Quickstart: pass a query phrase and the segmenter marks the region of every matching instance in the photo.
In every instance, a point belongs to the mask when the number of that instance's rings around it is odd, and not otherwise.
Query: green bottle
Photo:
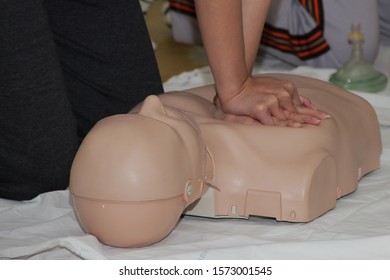
[[[383,74],[372,67],[364,58],[363,51],[364,35],[361,31],[360,24],[352,25],[352,29],[348,37],[352,47],[352,53],[350,58],[338,71],[331,75],[330,80],[333,83],[348,90],[352,90],[364,92],[376,93],[384,89],[387,83],[387,77]]]

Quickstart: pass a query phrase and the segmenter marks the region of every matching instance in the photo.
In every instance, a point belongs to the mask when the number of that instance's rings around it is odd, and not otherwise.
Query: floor
[[[170,27],[166,24],[161,11],[164,0],[155,0],[146,15],[146,21],[152,40],[156,43],[157,47],[155,51],[156,56],[160,71],[161,77],[164,82],[172,76],[177,75],[185,71],[189,71],[207,65],[207,59],[203,47],[201,46],[188,45],[175,42],[172,37]]]

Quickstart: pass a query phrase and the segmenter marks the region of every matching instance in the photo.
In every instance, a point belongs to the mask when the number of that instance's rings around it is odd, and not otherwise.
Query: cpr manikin
[[[217,110],[212,101],[214,94],[213,85],[182,92],[176,92],[148,97],[142,104],[128,114],[116,115],[102,120],[92,129],[83,142],[76,156],[71,170],[70,189],[79,220],[84,229],[106,244],[122,247],[140,247],[160,241],[172,231],[182,214],[216,217],[247,218],[252,215],[273,217],[280,221],[309,222],[335,207],[337,199],[356,190],[358,181],[364,175],[378,168],[381,151],[381,142],[378,122],[372,107],[364,100],[331,84],[314,79],[290,75],[273,74],[272,77],[291,80],[297,87],[300,95],[307,97],[321,110],[330,114],[331,118],[323,121],[319,126],[306,125],[302,128],[274,127],[227,122],[216,118]]]

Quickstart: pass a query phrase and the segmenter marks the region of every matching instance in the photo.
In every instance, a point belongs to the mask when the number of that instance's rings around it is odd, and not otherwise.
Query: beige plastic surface
[[[149,97],[129,114],[112,116],[99,122],[86,137],[77,154],[72,167],[70,186],[75,208],[83,228],[106,244],[123,247],[140,247],[160,241],[172,231],[182,213],[199,216],[245,218],[251,215],[273,217],[280,221],[309,222],[335,207],[337,199],[356,190],[358,181],[364,175],[380,167],[379,161],[382,148],[378,121],[372,107],[364,100],[331,84],[309,78],[279,74],[269,74],[273,77],[292,80],[299,90],[300,95],[308,97],[319,109],[330,114],[332,119],[325,120],[318,126],[307,125],[302,128],[273,127],[232,123],[216,119],[216,109],[211,101],[215,93],[212,86]]]

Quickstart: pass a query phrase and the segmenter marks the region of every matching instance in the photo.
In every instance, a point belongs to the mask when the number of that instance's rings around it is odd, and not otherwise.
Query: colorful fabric
[[[196,18],[196,14],[194,1],[192,0],[171,0],[173,1],[169,1],[169,7],[170,9],[190,16]]]
[[[297,11],[292,18],[293,24],[297,29],[293,30],[278,27],[267,21],[264,27],[261,43],[266,46],[272,47],[284,52],[292,54],[298,57],[302,60],[305,60],[317,57],[329,51],[330,47],[324,36],[324,12],[322,2],[321,0],[300,0],[292,3],[291,10]],[[306,32],[300,33],[302,29],[302,25],[305,25]],[[304,8],[296,7],[293,5],[299,5]],[[312,20],[307,20],[309,15]]]

